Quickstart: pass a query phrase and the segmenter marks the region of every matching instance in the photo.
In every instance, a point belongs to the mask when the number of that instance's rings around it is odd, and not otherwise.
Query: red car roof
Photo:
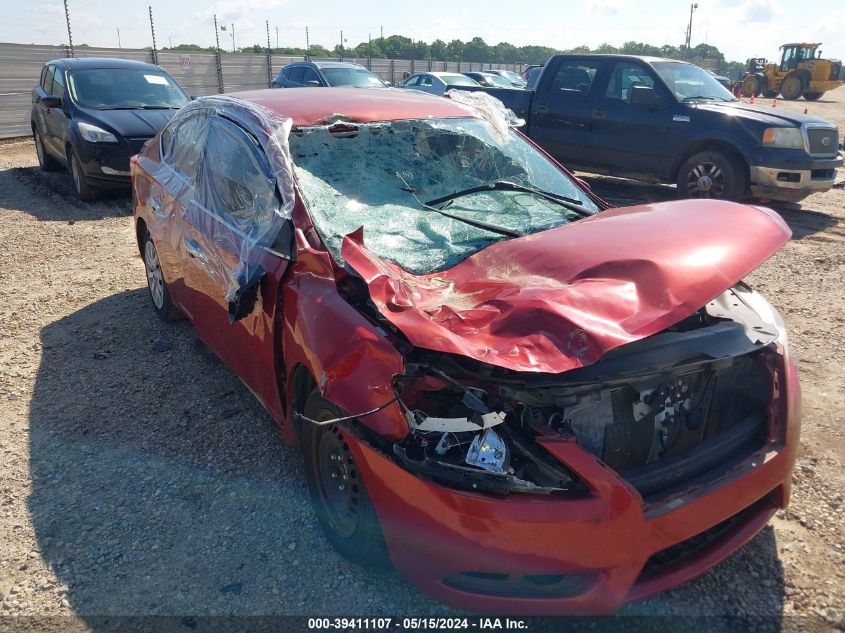
[[[394,120],[430,118],[453,118],[478,117],[473,111],[445,98],[413,90],[364,88],[313,88],[269,89],[232,93],[228,95],[252,102],[274,111],[283,116],[292,118],[295,126],[319,125],[333,115],[341,115],[353,121],[362,123]]]

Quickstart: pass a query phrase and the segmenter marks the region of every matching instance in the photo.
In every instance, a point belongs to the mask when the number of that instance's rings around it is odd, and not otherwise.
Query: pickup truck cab
[[[687,63],[668,59],[620,55],[558,55],[548,59],[533,90],[505,95],[504,104],[526,121],[525,133],[568,168],[653,182],[676,183],[680,197],[721,198],[735,200],[746,197],[797,202],[812,193],[830,189],[843,162],[837,126],[822,119],[739,101],[706,70]]]

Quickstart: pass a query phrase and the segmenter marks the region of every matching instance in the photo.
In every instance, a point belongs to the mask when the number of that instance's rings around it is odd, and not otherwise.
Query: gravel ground
[[[421,594],[396,575],[368,572],[339,559],[321,534],[308,500],[299,454],[279,440],[275,425],[246,388],[196,339],[189,324],[163,325],[149,307],[142,264],[135,248],[129,198],[125,194],[88,205],[75,200],[67,173],[40,173],[30,140],[0,143],[0,551],[0,630],[35,622],[9,615],[71,616],[51,621],[58,630],[108,630],[104,616],[151,615],[423,615],[456,613]],[[843,536],[843,414],[845,403],[845,191],[833,191],[778,209],[793,228],[793,241],[748,279],[784,312],[804,387],[803,437],[790,506],[741,551],[699,579],[654,598],[624,607],[622,617],[671,613],[716,629],[743,629],[732,619],[691,620],[694,616],[754,616],[758,630],[845,628],[845,540]],[[670,198],[672,190],[592,177],[592,187],[612,201],[623,204]],[[557,630],[559,622],[541,622],[531,630]],[[185,632],[197,622],[181,620]]]

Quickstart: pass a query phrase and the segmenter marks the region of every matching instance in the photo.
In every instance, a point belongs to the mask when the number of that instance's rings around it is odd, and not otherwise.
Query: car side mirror
[[[317,80],[310,80],[306,82],[306,86],[309,87],[321,87],[321,83]]]
[[[629,103],[633,105],[638,105],[650,107],[659,107],[660,101],[659,95],[655,91],[653,87],[645,86],[632,86],[630,89]]]
[[[230,325],[252,313],[255,307],[258,293],[262,279],[265,275],[264,269],[260,266],[248,267],[237,277],[238,288],[234,296],[228,303],[228,318]]]
[[[51,109],[56,108],[60,108],[62,105],[62,98],[55,96],[46,96],[41,99],[41,103],[46,107]]]

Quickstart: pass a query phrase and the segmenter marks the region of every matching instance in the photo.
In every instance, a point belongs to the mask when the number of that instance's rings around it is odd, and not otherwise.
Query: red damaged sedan
[[[742,280],[791,237],[787,225],[769,209],[716,201],[680,201],[612,209],[520,133],[486,95],[448,100],[410,91],[309,90],[259,91],[196,100],[181,110],[133,162],[136,228],[154,309],[165,320],[188,317],[200,337],[230,366],[276,419],[286,440],[301,447],[316,514],[330,542],[346,557],[364,563],[391,561],[408,580],[442,601],[471,611],[523,614],[604,613],[697,576],[749,541],[788,500],[800,426],[799,387],[780,314]]]

